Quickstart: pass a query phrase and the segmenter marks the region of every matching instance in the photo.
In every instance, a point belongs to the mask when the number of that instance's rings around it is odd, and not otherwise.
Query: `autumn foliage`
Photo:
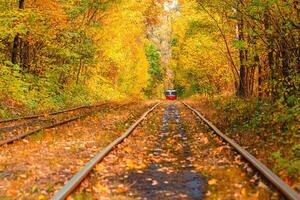
[[[0,89],[1,99],[12,98],[28,107],[36,109],[95,102],[105,100],[131,98],[144,98],[144,92],[149,84],[151,85],[152,77],[149,68],[151,61],[146,52],[151,43],[146,34],[147,27],[154,23],[160,7],[156,6],[155,2],[148,0],[137,2],[132,0],[126,1],[103,0],[99,1],[88,0],[72,1],[38,0],[39,1],[22,0],[1,2],[0,9],[0,58],[1,62],[0,75]]]

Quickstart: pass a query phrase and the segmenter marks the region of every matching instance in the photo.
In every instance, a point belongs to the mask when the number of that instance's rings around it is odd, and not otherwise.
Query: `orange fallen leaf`
[[[128,168],[131,169],[141,169],[141,165],[138,165],[136,162],[136,161],[129,159],[125,159],[125,162]]]
[[[242,196],[245,197],[247,196],[247,192],[245,188],[244,187],[241,191]]]
[[[102,172],[106,169],[105,168],[103,165],[99,164],[98,164],[95,169],[97,172]]]
[[[124,150],[124,151],[128,153],[129,153],[133,152],[132,148],[126,147],[122,149]]]
[[[124,193],[128,191],[128,188],[122,184],[118,185],[118,186],[116,190],[117,193]]]
[[[99,184],[97,184],[94,189],[99,192],[102,193],[110,193],[110,190],[106,187]]]

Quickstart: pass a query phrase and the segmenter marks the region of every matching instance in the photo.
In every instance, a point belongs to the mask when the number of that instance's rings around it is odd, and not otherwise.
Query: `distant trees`
[[[149,76],[150,76],[148,80],[148,85],[146,89],[145,87],[145,93],[149,98],[153,98],[161,96],[163,89],[163,73],[161,63],[161,56],[159,51],[157,47],[156,48],[153,44],[149,44],[151,45],[146,46],[146,53],[147,59],[149,63],[149,67],[148,72]]]
[[[179,91],[180,95],[188,96],[196,94],[212,94],[224,92],[231,90],[234,86],[234,84],[238,85],[238,69],[235,60],[236,55],[232,49],[231,40],[228,36],[228,30],[223,28],[225,24],[226,28],[229,25],[218,22],[219,18],[203,4],[199,4],[194,1],[187,1],[179,5],[180,10],[180,14],[174,16],[172,48],[173,55],[171,64],[175,75],[175,86]]]

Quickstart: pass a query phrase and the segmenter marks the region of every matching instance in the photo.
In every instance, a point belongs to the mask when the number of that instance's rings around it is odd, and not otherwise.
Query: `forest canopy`
[[[66,104],[75,104],[127,98],[142,98],[147,85],[152,84],[152,79],[150,66],[155,67],[148,49],[152,45],[146,34],[147,27],[156,14],[153,2],[149,0],[145,0],[137,2],[133,0],[120,1],[110,0],[102,0],[98,1],[86,0],[74,1],[38,0],[34,1],[30,0],[9,1],[1,0],[0,9],[0,89],[1,99],[12,99],[33,108],[44,107],[62,106]]]
[[[172,87],[178,90],[180,96],[223,94],[230,94],[245,98],[256,97],[273,101],[279,101],[285,104],[295,105],[299,96],[299,66],[300,62],[299,37],[299,2],[294,0],[283,1],[263,0],[227,0],[223,1],[189,0],[174,1],[152,0],[59,0],[0,0],[0,99],[8,99],[34,109],[61,107],[66,105],[88,103],[101,101],[134,98],[161,98],[165,89]]]

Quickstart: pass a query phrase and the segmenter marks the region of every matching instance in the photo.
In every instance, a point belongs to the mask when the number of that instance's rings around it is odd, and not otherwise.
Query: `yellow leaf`
[[[136,133],[136,136],[144,136],[146,134],[143,132],[140,132]]]
[[[125,160],[125,161],[128,168],[130,169],[134,169],[138,168],[138,167],[135,161],[128,159]]]
[[[99,164],[98,164],[95,169],[97,172],[103,172],[105,168],[104,167],[103,165]]]
[[[123,150],[127,152],[128,153],[132,153],[133,152],[132,148],[127,147],[126,146]]]
[[[261,180],[258,185],[259,189],[260,188],[266,189],[267,187]]]
[[[38,199],[40,200],[44,200],[45,198],[45,196],[41,194],[41,195],[38,196]]]
[[[216,185],[217,184],[217,180],[216,179],[212,179],[208,181],[208,184],[211,185]]]
[[[106,187],[99,184],[97,184],[96,187],[97,190],[102,193],[110,193],[110,190]]]
[[[242,196],[245,197],[247,196],[247,192],[245,188],[244,187],[241,191]]]
[[[21,178],[25,178],[28,177],[24,174],[21,174],[20,176]]]

